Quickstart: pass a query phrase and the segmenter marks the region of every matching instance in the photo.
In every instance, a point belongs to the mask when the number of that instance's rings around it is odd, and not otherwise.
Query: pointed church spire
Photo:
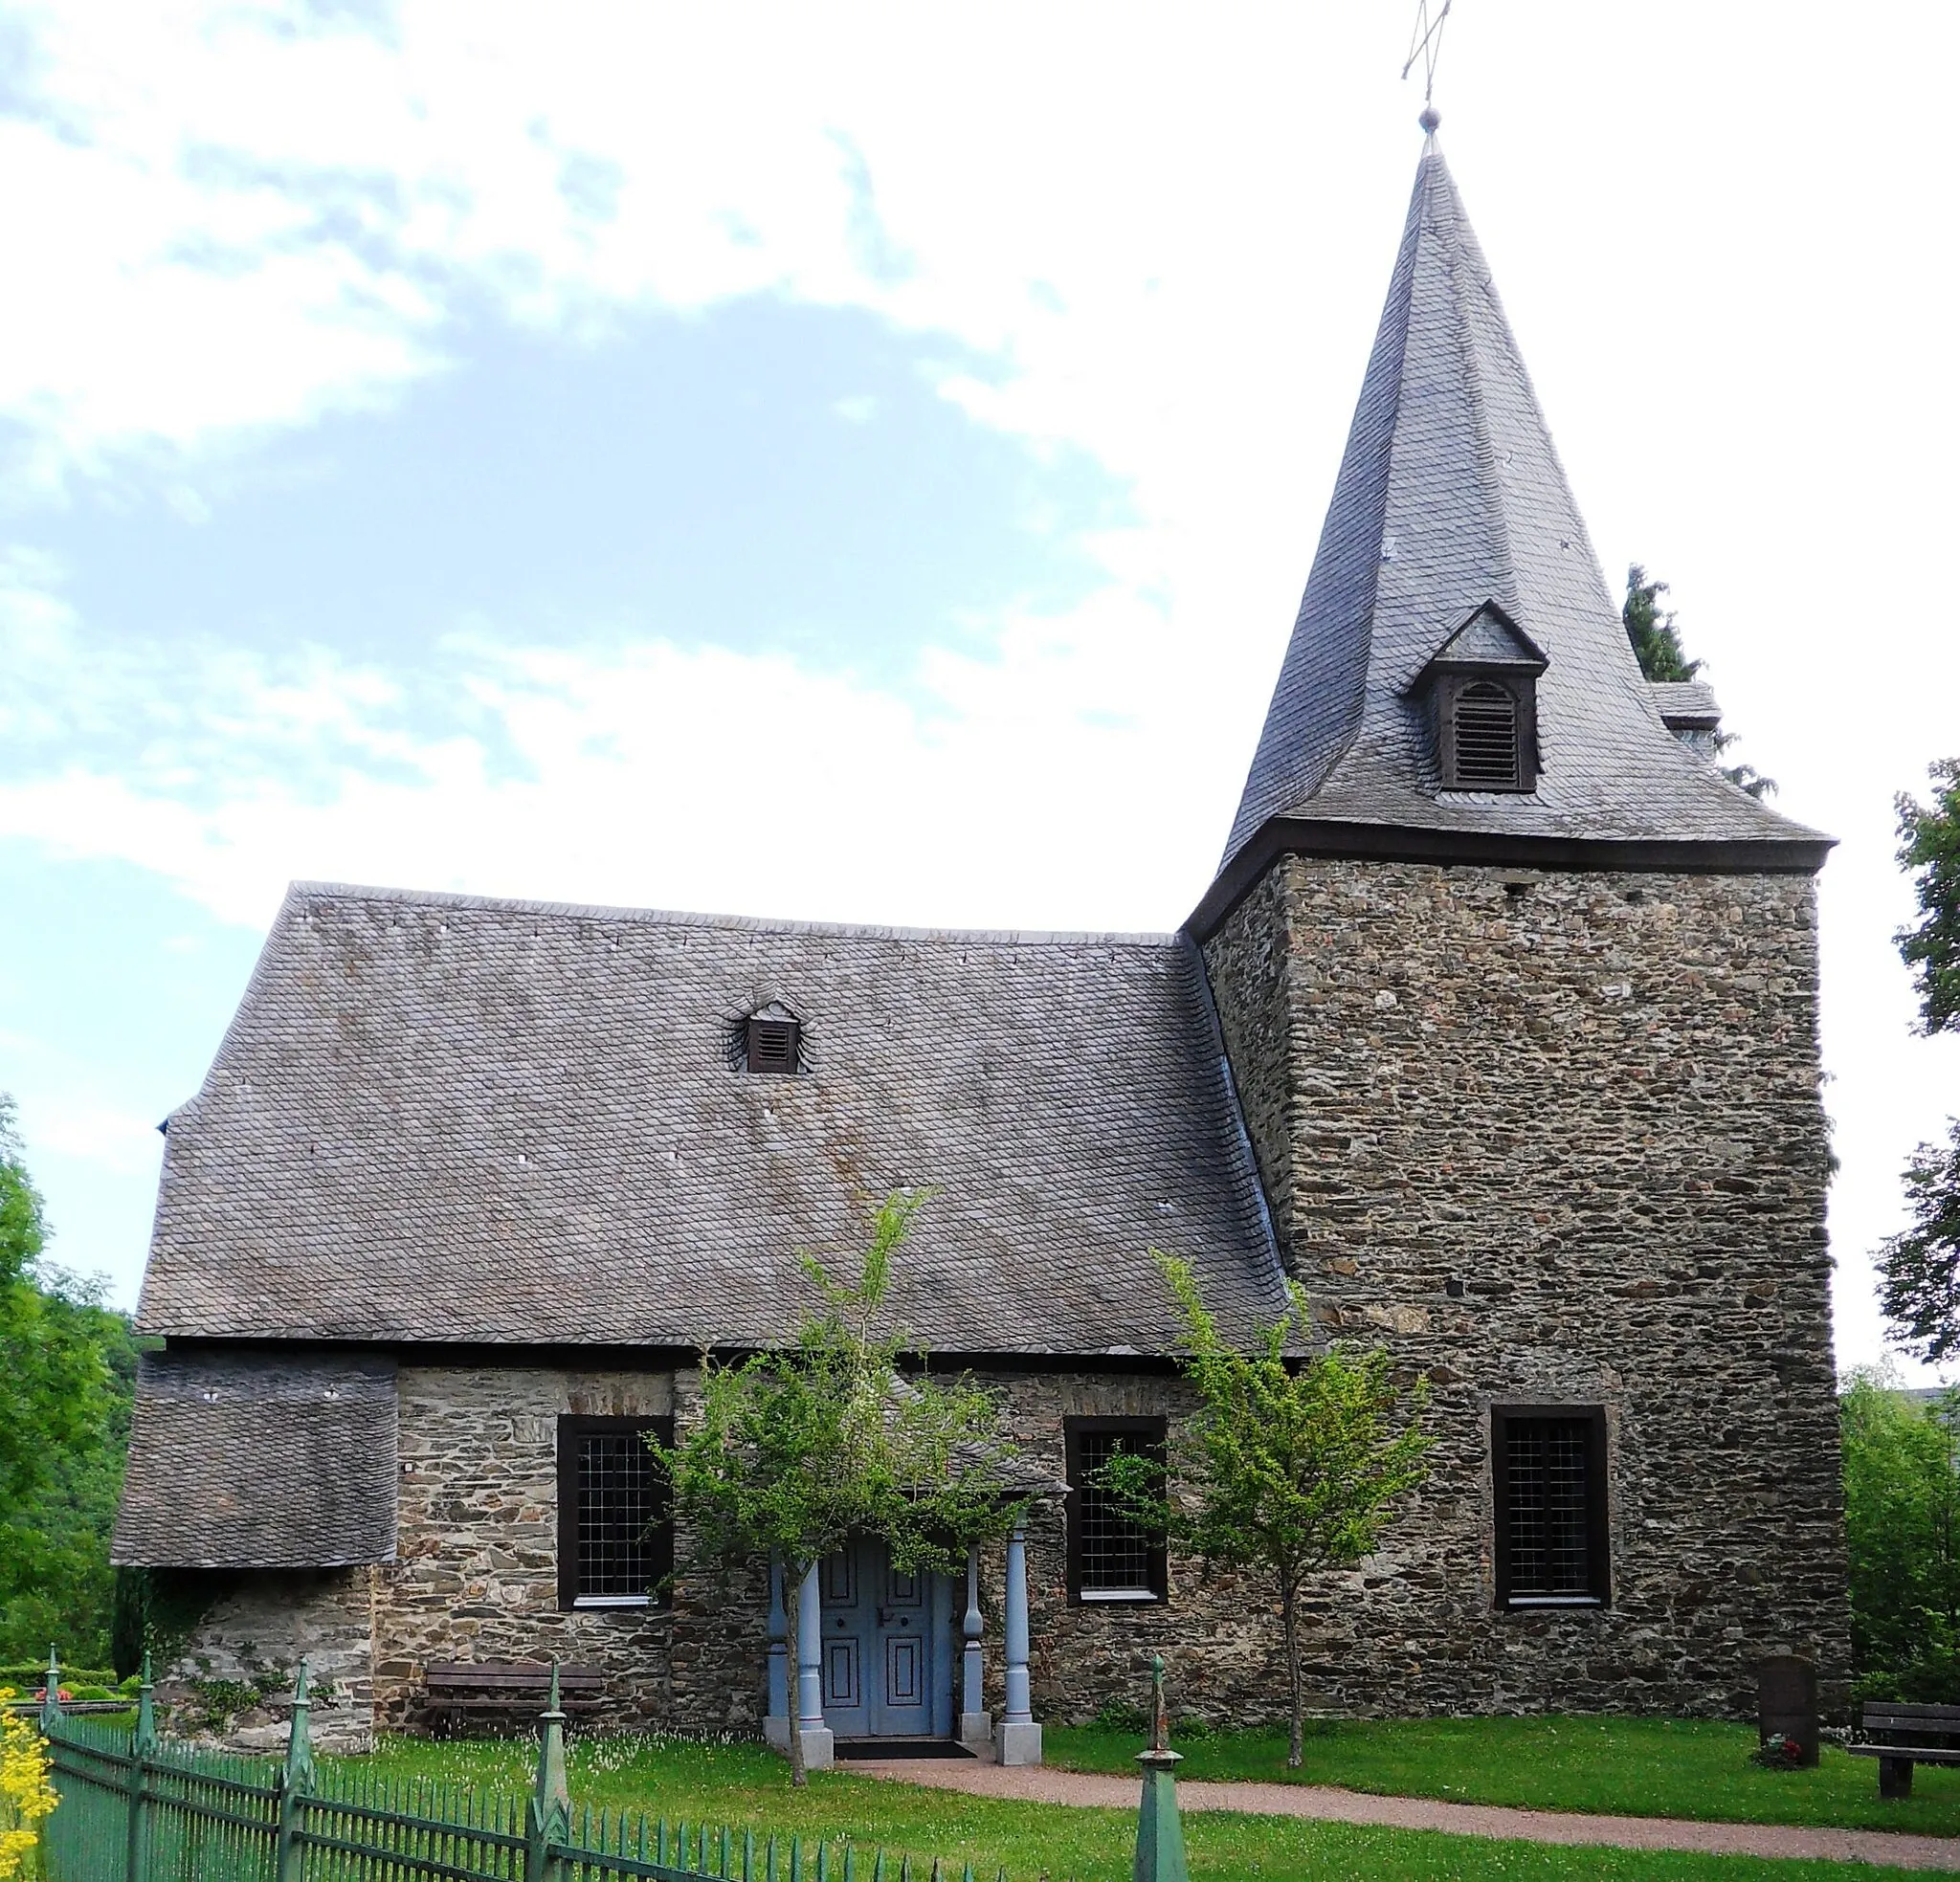
[[[1435,112],[1424,109],[1426,140],[1381,321],[1311,573],[1213,896],[1253,864],[1253,849],[1371,849],[1462,858],[1572,844],[1768,846],[1759,867],[1815,868],[1827,841],[1744,795],[1664,728],[1609,593],[1481,253],[1435,135]],[[1534,681],[1535,741],[1516,786],[1504,792],[1446,788],[1436,704],[1420,683],[1465,624],[1491,608],[1542,661]]]

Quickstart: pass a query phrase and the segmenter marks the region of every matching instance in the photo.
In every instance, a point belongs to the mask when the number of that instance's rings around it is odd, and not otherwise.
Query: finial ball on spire
[[[1432,104],[1426,103],[1418,118],[1418,124],[1425,133],[1434,135],[1440,125],[1440,115]]]

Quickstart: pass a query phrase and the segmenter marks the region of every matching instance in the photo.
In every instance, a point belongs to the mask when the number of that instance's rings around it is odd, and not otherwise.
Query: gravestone
[[[1758,1678],[1759,1743],[1777,1734],[1801,1747],[1800,1764],[1809,1768],[1818,1763],[1818,1713],[1816,1670],[1814,1662],[1794,1654],[1767,1657],[1760,1665]]]

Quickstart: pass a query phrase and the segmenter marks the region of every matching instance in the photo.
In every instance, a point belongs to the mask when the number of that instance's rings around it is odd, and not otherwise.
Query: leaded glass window
[[[1606,1599],[1608,1584],[1604,1415],[1598,1407],[1500,1409],[1493,1414],[1497,1576],[1500,1602],[1512,1605],[1598,1605]]]
[[[1166,1430],[1164,1419],[1082,1418],[1067,1420],[1070,1593],[1080,1603],[1163,1601],[1169,1588],[1163,1539],[1138,1524],[1098,1478],[1111,1458],[1121,1453],[1141,1454],[1163,1463]]]
[[[559,1459],[561,1606],[620,1606],[644,1605],[656,1597],[672,1562],[668,1487],[646,1439],[650,1432],[665,1436],[665,1420],[568,1417],[560,1420]]]

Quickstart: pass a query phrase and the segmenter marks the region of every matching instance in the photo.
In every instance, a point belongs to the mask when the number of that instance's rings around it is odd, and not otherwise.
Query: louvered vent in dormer
[[[1494,599],[1480,606],[1443,641],[1405,691],[1405,697],[1426,708],[1434,737],[1438,786],[1445,791],[1533,792],[1539,768],[1537,681],[1548,666],[1545,654]]]
[[[799,1067],[800,1024],[793,1016],[756,1012],[746,1022],[746,1068],[749,1072],[787,1074],[795,1073]]]
[[[1446,780],[1446,788],[1515,790],[1520,780],[1519,717],[1515,697],[1504,685],[1489,680],[1475,680],[1461,686],[1453,700],[1453,775]]]

